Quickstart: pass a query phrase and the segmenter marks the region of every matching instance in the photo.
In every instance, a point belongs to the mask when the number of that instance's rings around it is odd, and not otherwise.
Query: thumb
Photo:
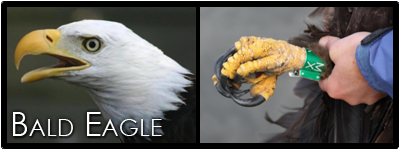
[[[340,38],[332,36],[326,36],[322,37],[319,41],[319,45],[325,47],[329,50],[330,48],[333,44],[334,43],[339,40],[340,40]]]

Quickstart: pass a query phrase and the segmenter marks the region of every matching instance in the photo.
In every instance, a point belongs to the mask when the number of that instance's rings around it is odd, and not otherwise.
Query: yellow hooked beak
[[[89,63],[71,54],[67,51],[62,49],[57,48],[57,43],[60,38],[61,34],[60,30],[48,29],[46,30],[39,30],[33,31],[23,37],[19,42],[16,48],[14,60],[17,69],[18,71],[20,62],[24,56],[29,55],[37,55],[46,54],[54,57],[59,59],[60,61],[59,63],[53,66],[40,68],[29,72],[24,75],[21,79],[21,83],[27,83],[32,82],[51,77],[60,76],[68,76],[66,71],[77,70],[81,70],[86,68],[90,66]]]

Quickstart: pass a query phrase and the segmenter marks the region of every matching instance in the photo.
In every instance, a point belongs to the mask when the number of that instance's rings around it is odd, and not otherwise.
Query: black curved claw
[[[224,90],[222,86],[220,85],[222,84],[216,84],[216,86],[214,87],[216,87],[218,92],[225,97],[230,98],[230,94]]]
[[[218,83],[218,84],[215,85],[217,89],[218,92],[225,97],[230,98],[231,98],[231,95],[232,94],[237,97],[240,97],[248,93],[249,91],[250,93],[250,89],[244,90],[239,90],[235,88],[227,87],[225,87],[230,89],[232,90],[229,90],[233,92],[231,94],[228,92],[221,86],[222,85]]]
[[[225,76],[221,76],[221,71],[223,67],[223,63],[227,61],[228,57],[232,55],[237,52],[237,49],[233,46],[232,46],[222,55],[218,58],[214,67],[214,72],[219,82],[216,86],[217,89],[220,94],[226,97],[230,98],[239,105],[247,107],[251,107],[259,105],[265,101],[264,96],[263,98],[260,94],[256,97],[247,99],[241,99],[240,97],[246,94],[250,91],[249,89],[245,90],[241,90],[237,89],[229,83],[228,84],[228,80],[237,84],[241,84],[243,79],[240,75],[236,74],[233,80],[229,79]]]
[[[235,88],[234,88],[232,92],[232,94],[233,94],[238,97],[240,97],[248,93],[249,91],[250,93],[250,89],[243,90],[239,90]]]
[[[233,80],[234,83],[241,84],[244,79],[242,76],[237,73],[236,73]]]
[[[241,99],[237,97],[236,97],[233,95],[231,95],[231,99],[238,104],[245,107],[252,107],[257,106],[261,104],[265,101],[265,98],[263,96],[259,95],[257,97],[246,99]]]
[[[217,88],[217,89],[220,93],[226,97],[230,97],[229,88],[227,81],[229,79],[225,76],[220,76],[222,77],[218,79],[219,81],[218,85],[220,86],[218,87]]]
[[[214,72],[216,76],[220,83],[216,85],[218,92],[222,95],[226,97],[230,97],[230,94],[228,89],[228,85],[227,80],[229,79],[225,76],[221,76],[221,71],[223,67],[223,63],[228,59],[228,57],[237,52],[236,48],[233,46],[229,48],[224,54],[219,57],[214,67]]]
[[[235,93],[235,96],[240,97],[248,93],[249,92],[251,91],[249,89],[245,90],[240,90],[235,88],[233,89],[235,90],[231,91],[234,95]],[[231,82],[241,85],[244,81],[244,78],[238,74],[236,73],[232,82],[232,79]]]
[[[229,48],[224,54],[219,57],[215,64],[214,68],[214,72],[216,76],[218,79],[219,81],[221,78],[221,71],[223,67],[223,63],[228,59],[228,57],[237,52],[237,48],[236,50],[235,46],[233,46]]]

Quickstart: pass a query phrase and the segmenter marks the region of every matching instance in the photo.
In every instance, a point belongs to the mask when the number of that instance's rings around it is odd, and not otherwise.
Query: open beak
[[[16,48],[14,60],[17,70],[19,69],[20,62],[24,56],[29,55],[37,55],[46,54],[59,59],[60,60],[58,64],[49,67],[45,67],[34,70],[27,73],[21,78],[21,83],[27,83],[32,82],[51,77],[60,76],[68,76],[67,71],[76,70],[81,70],[86,68],[91,65],[87,62],[71,54],[67,51],[62,49],[57,48],[57,43],[60,38],[61,34],[60,30],[48,29],[44,30],[39,30],[33,31],[24,36],[19,42]]]

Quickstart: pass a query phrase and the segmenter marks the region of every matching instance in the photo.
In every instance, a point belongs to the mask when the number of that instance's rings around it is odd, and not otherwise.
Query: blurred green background
[[[200,12],[200,80],[204,82],[200,82],[200,142],[215,143],[225,142],[232,143],[254,143],[266,141],[270,137],[276,134],[284,131],[284,128],[266,121],[264,117],[267,111],[273,120],[277,119],[285,113],[291,111],[287,107],[291,108],[303,106],[304,100],[294,96],[292,89],[300,78],[295,78],[289,77],[287,73],[281,75],[278,79],[274,95],[261,105],[251,108],[239,106],[230,99],[226,98],[219,94],[213,85],[211,79],[215,62],[221,54],[225,52],[230,47],[242,36],[252,36],[273,38],[281,40],[286,40],[301,33],[307,26],[303,21],[316,7],[302,8],[298,7],[292,8],[278,7],[228,8],[229,7],[220,8],[216,7],[208,8],[201,7]]]
[[[87,8],[83,7],[77,8],[47,8],[15,8],[7,8],[7,124],[7,143],[13,143],[17,142],[32,143],[40,142],[49,143],[57,142],[61,143],[82,142],[89,143],[120,142],[118,138],[114,135],[112,131],[108,131],[105,137],[88,138],[86,135],[86,112],[90,111],[95,112],[101,112],[98,108],[89,95],[81,88],[58,80],[48,79],[28,84],[21,84],[20,80],[24,73],[37,68],[56,64],[58,60],[49,56],[27,56],[21,61],[20,70],[17,71],[14,64],[14,50],[18,42],[23,36],[31,31],[39,29],[54,29],[60,26],[74,21],[78,21],[84,19],[97,19],[114,21],[119,22],[131,29],[137,34],[162,50],[169,56],[194,73],[196,73],[196,8],[129,8],[125,7],[121,8]],[[28,128],[27,133],[22,137],[12,137],[12,112],[23,112],[26,118],[25,123]],[[50,119],[51,129],[50,133],[58,135],[58,119],[68,119],[74,124],[74,130],[71,136],[65,137],[47,137],[48,124],[47,119]],[[107,122],[99,115],[95,115],[90,118],[90,122],[98,121],[102,122],[100,126],[92,125],[90,132],[102,134]],[[37,118],[46,134],[44,138],[39,131],[35,131],[32,137],[28,136]],[[62,123],[64,135],[71,129],[68,123]],[[22,133],[22,127],[18,127],[16,133]],[[18,122],[21,118],[17,117]]]

